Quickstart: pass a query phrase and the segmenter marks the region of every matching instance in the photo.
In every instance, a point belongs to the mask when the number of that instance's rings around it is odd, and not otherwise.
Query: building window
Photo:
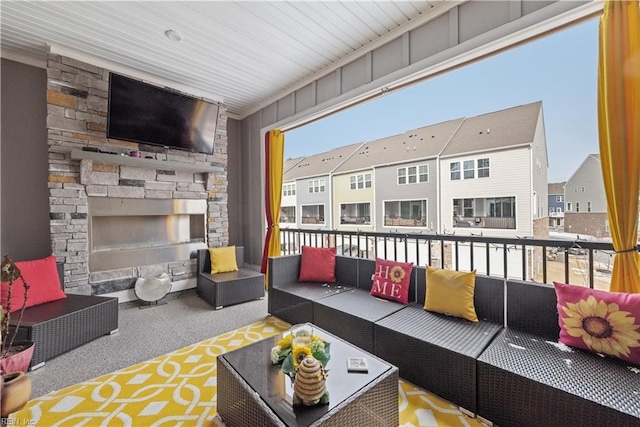
[[[578,193],[576,192],[578,192],[578,187],[574,187],[574,192]]]
[[[417,181],[417,168],[416,166],[412,166],[407,168],[408,182],[408,183],[413,184],[415,184]]]
[[[426,227],[427,221],[427,200],[409,200],[407,201],[388,201],[384,202],[384,226],[391,227]]]
[[[454,162],[450,163],[450,179],[453,180],[459,180],[461,179],[460,170],[460,162]]]
[[[294,223],[296,222],[295,215],[295,206],[283,206],[280,210],[280,223]]]
[[[580,203],[578,202],[576,202],[575,207],[575,212],[580,212]]]
[[[474,160],[467,160],[463,162],[464,174],[464,179],[473,179],[475,176],[475,164]]]
[[[370,211],[371,203],[348,203],[346,204],[341,204],[341,211],[340,224],[347,224],[370,225],[371,221],[371,215]]]
[[[419,165],[418,168],[418,182],[423,183],[425,182],[429,182],[429,169],[428,165],[424,164],[426,165]]]
[[[585,186],[582,186],[581,188],[581,192],[585,192]]]
[[[399,168],[397,171],[398,186],[399,185],[403,185],[407,183],[406,168]]]
[[[567,202],[566,207],[566,211],[570,212],[571,210],[572,212],[572,204],[571,202]]]
[[[420,165],[418,166],[414,166],[399,168],[397,170],[397,176],[399,185],[409,184],[428,182],[428,165]]]
[[[324,205],[308,205],[306,206],[302,206],[302,213],[301,224],[325,224]]]
[[[362,174],[354,175],[350,176],[350,189],[354,190],[356,189],[371,188],[371,182],[372,176],[370,172],[366,174]]]
[[[488,177],[490,176],[489,165],[490,165],[489,158],[483,158],[477,160],[478,178]]]
[[[591,212],[591,202],[587,202],[587,212]]]
[[[283,196],[294,196],[296,193],[296,184],[294,183],[290,183],[288,184],[283,184]]]
[[[563,196],[559,195],[557,195],[556,198],[556,202],[563,202]]]
[[[315,180],[310,180],[308,184],[308,192],[311,193],[316,193],[325,192],[325,179],[313,179]]]

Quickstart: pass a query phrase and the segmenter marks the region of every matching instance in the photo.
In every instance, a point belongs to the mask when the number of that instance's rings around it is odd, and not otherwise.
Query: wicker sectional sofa
[[[271,314],[291,323],[311,322],[399,367],[401,377],[452,402],[468,412],[503,426],[576,425],[594,426],[611,425],[639,425],[640,419],[640,371],[618,360],[558,345],[558,316],[554,289],[550,286],[513,280],[505,282],[498,278],[477,275],[474,302],[479,322],[473,322],[425,311],[423,307],[426,287],[426,273],[424,267],[413,267],[408,305],[376,298],[370,295],[371,277],[375,267],[375,260],[336,256],[336,284],[299,283],[300,254],[269,258],[268,308]]]
[[[43,366],[47,360],[87,343],[103,335],[108,335],[114,333],[118,330],[118,298],[112,297],[67,294],[67,298],[38,305],[25,309],[16,340],[26,340],[34,342],[34,350],[30,366],[30,371]],[[64,291],[64,281],[63,264],[58,263],[57,267],[61,285]],[[11,323],[13,327],[17,321],[17,317],[13,317]]]

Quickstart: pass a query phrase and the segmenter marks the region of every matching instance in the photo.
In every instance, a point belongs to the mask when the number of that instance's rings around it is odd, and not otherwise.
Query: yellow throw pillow
[[[210,248],[209,249],[211,264],[211,274],[236,271],[238,270],[236,258],[236,251],[235,246],[228,246],[230,247]]]
[[[424,309],[426,310],[466,319],[474,322],[478,322],[474,304],[474,295],[476,270],[467,273],[443,269],[426,266],[426,295]]]

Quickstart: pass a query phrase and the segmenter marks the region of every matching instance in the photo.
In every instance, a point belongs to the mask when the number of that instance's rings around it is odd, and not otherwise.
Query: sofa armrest
[[[295,255],[290,255],[274,257],[269,257],[268,262],[268,289],[280,286],[298,282],[300,268],[301,254],[297,254]]]

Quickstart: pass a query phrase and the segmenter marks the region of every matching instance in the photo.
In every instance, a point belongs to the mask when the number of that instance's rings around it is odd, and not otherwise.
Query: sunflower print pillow
[[[570,346],[615,357],[636,364],[640,364],[640,294],[630,294],[595,290],[573,285],[554,282],[557,298],[560,332],[560,342]]]

